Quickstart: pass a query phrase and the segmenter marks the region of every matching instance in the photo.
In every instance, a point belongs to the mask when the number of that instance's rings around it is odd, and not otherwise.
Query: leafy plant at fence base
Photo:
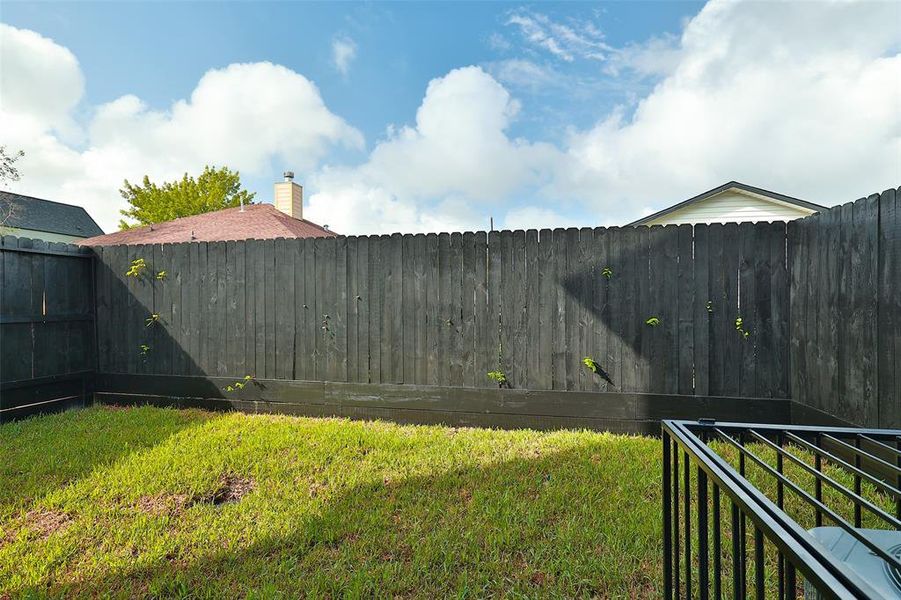
[[[510,387],[506,374],[502,371],[497,370],[495,371],[491,371],[487,373],[488,378],[496,382],[499,388],[506,388]]]
[[[655,327],[659,325],[661,321],[658,317],[654,316],[653,316],[649,318],[644,322],[649,326],[654,327]]]
[[[156,274],[156,279],[158,280],[162,280],[166,279],[168,273],[164,270],[160,271]]]
[[[604,267],[601,273],[603,277],[604,277],[608,280],[612,278],[614,274],[612,269],[609,267]]]
[[[599,376],[611,385],[615,387],[615,385],[609,375],[601,366],[597,361],[590,357],[584,357],[582,360],[583,365],[588,369]]]
[[[138,258],[133,260],[128,271],[124,274],[128,277],[136,278],[140,277],[143,272],[147,266],[145,260],[142,258]]]
[[[746,339],[750,336],[750,332],[744,329],[743,325],[743,321],[741,317],[737,317],[735,321],[735,327],[737,331],[741,334],[744,339]]]
[[[147,356],[149,353],[150,349],[151,349],[149,345],[145,344],[141,344],[139,347],[141,356]]]
[[[160,320],[160,315],[156,313],[151,313],[151,315],[146,319],[145,320],[145,327],[149,327]]]
[[[245,375],[242,380],[237,381],[233,384],[225,386],[223,390],[227,392],[231,392],[245,388],[246,386],[254,380],[254,376],[250,375]]]

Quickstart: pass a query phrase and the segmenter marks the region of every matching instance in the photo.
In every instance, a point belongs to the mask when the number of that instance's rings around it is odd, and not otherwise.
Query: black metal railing
[[[663,480],[664,578],[666,598],[901,598],[901,430],[884,430],[728,423],[701,421],[663,421]]]

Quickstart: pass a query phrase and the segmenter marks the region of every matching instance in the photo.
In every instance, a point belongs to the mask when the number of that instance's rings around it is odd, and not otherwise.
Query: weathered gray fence
[[[567,229],[257,241],[98,248],[97,297],[100,371],[114,373],[222,376],[363,383],[394,383],[468,387],[494,387],[486,373],[500,370],[514,389],[608,391],[743,397],[788,397],[788,283],[785,223],[718,225]],[[593,357],[611,377],[613,386],[583,366],[582,358]],[[139,277],[126,277],[130,264],[142,258],[148,267]],[[747,336],[735,329],[740,316]]]
[[[93,256],[90,250],[68,245],[4,236],[0,242],[0,365],[0,422],[21,416],[83,404],[92,391],[91,383],[96,360],[94,330]]]
[[[338,414],[397,412],[438,411],[443,419],[465,423],[479,415],[542,426],[582,417],[622,430],[645,430],[667,404],[677,404],[689,412],[736,409],[721,398],[792,398],[791,420],[821,421],[830,415],[869,426],[901,426],[901,228],[898,193],[892,190],[787,225],[780,223],[542,230],[105,247],[91,251],[6,237],[0,247],[0,419],[83,401],[96,380],[107,398],[131,392],[136,400],[165,401],[167,385],[173,397],[189,398],[199,389],[222,405],[270,406],[300,394],[286,410],[334,411]],[[557,391],[613,392],[595,396],[604,407],[622,403],[621,410],[602,414],[583,397]],[[253,388],[230,394],[220,388],[249,374],[259,382]],[[512,389],[491,395],[490,371],[503,371]],[[581,364],[591,356],[614,382],[610,384]],[[134,278],[125,274],[138,258],[146,265]],[[300,381],[356,385],[320,388]],[[747,411],[774,410],[757,401]]]
[[[888,190],[789,224],[789,237],[791,252],[791,387],[793,400],[815,407],[852,422],[873,427],[901,427],[901,210],[898,191]]]

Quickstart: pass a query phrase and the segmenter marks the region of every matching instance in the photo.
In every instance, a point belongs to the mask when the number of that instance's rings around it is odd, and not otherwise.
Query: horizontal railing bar
[[[779,473],[764,461],[732,438],[720,430],[715,429],[719,437],[736,448],[740,452],[752,460],[771,475],[780,480],[790,489],[806,500],[809,504],[827,515],[837,525],[868,548],[875,554],[890,564],[901,568],[901,561],[890,554],[872,542],[826,505],[816,499],[799,487],[791,480]]]
[[[901,458],[901,450],[892,447],[883,442],[874,439],[866,435],[861,434],[858,437],[882,448],[886,451],[895,455]]]
[[[753,430],[763,432],[771,432],[775,434],[784,431],[813,434],[824,433],[853,437],[862,434],[887,437],[893,439],[901,439],[897,429],[872,429],[853,427],[832,427],[777,424],[757,424],[753,423],[704,421],[682,420],[670,420],[670,422],[684,426],[694,433],[694,429],[709,430],[716,428],[727,430]]]
[[[790,432],[785,433],[786,438],[791,440],[812,452],[819,454],[832,462],[841,466],[852,473],[860,476],[886,493],[901,499],[901,490],[897,489],[877,478],[819,447],[799,437],[794,435]]]
[[[793,568],[799,569],[806,578],[825,595],[835,598],[861,597],[879,598],[878,594],[857,574],[848,570],[842,563],[827,553],[797,524],[760,492],[740,477],[733,467],[704,444],[688,428],[685,422],[665,420],[663,426],[683,449],[690,453],[729,498],[763,530]]]
[[[901,468],[898,467],[882,459],[845,442],[827,434],[823,434],[823,437],[832,441],[863,458],[872,461],[890,471],[899,475],[901,475]]]
[[[770,447],[774,450],[790,460],[818,479],[827,483],[854,502],[865,507],[877,516],[878,516],[897,529],[901,529],[901,520],[897,519],[855,492],[849,489],[822,472],[817,470],[798,457],[770,441],[756,432],[750,431],[751,436]]]

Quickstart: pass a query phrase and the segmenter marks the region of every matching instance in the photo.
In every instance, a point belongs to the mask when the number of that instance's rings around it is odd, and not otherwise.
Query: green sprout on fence
[[[132,277],[136,278],[140,277],[141,273],[146,269],[146,264],[144,258],[139,258],[132,261],[131,266],[125,274],[128,277]]]
[[[145,327],[149,327],[160,320],[160,315],[156,313],[151,313],[151,315],[146,319],[145,320]]]
[[[331,326],[331,318],[329,314],[323,315],[323,320],[320,327],[326,336],[331,336],[333,339],[335,336],[335,332],[332,331]]]
[[[735,321],[735,327],[737,331],[741,334],[744,339],[746,339],[750,336],[750,332],[744,329],[743,325],[743,321],[741,317],[737,317]]]
[[[149,345],[145,344],[141,344],[139,347],[141,356],[147,356],[149,353],[150,349],[151,349]]]
[[[603,277],[604,277],[609,280],[613,277],[613,270],[609,267],[604,267],[601,273]]]
[[[708,300],[706,304],[706,308],[707,312],[711,314],[714,312],[713,309],[713,302]]]
[[[593,373],[599,376],[611,385],[614,385],[612,380],[600,364],[591,357],[585,357],[581,360],[584,366]]]
[[[167,275],[167,271],[163,270],[157,273],[155,278],[158,280],[162,280],[166,279]]]
[[[488,378],[496,382],[499,388],[509,387],[509,383],[506,376],[504,372],[499,370],[491,371],[487,373]]]
[[[222,389],[227,392],[231,392],[245,388],[249,383],[253,381],[254,376],[250,375],[245,375],[243,379],[235,382],[234,384],[228,385]]]
[[[658,317],[654,316],[653,316],[649,318],[644,322],[649,326],[654,327],[655,327],[659,325],[661,321]]]

